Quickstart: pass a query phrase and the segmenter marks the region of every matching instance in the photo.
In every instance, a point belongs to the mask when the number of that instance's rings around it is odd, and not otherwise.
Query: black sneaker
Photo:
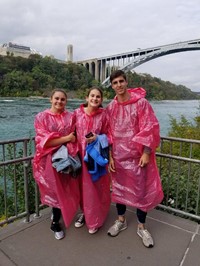
[[[77,219],[74,225],[77,229],[78,228],[82,227],[85,223],[85,219],[84,214],[80,214]]]
[[[61,228],[59,223],[52,222],[50,230],[51,229],[54,233],[54,235],[57,240],[59,240],[63,238],[64,238],[65,235],[64,234],[63,230]]]

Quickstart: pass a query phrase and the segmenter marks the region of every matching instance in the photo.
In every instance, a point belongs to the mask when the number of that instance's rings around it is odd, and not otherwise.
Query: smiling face
[[[119,77],[114,78],[112,81],[111,85],[117,96],[122,96],[127,94],[127,87],[128,83],[123,76],[119,76]]]
[[[99,108],[99,106],[101,106],[103,100],[101,92],[97,89],[92,89],[89,94],[86,98],[87,104],[88,102],[88,107],[91,108]]]
[[[64,110],[67,102],[67,98],[65,94],[66,93],[64,93],[60,91],[55,91],[53,95],[52,95],[50,100],[51,104],[51,108],[50,110],[54,113],[62,113]]]

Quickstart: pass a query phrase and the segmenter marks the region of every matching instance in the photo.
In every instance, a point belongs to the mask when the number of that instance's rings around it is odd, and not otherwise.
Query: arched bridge
[[[109,77],[113,70],[120,69],[126,72],[133,70],[136,67],[146,62],[154,59],[159,57],[175,53],[183,52],[187,51],[200,50],[200,39],[196,39],[194,40],[186,41],[151,48],[143,49],[138,48],[137,50],[129,52],[108,56],[81,61],[75,62],[82,65],[86,67],[90,73],[94,76],[95,79],[99,81],[105,86],[110,86]]]

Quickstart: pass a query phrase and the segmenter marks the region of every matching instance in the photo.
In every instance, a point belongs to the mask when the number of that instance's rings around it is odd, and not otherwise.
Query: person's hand
[[[115,172],[115,164],[113,159],[112,156],[109,156],[109,160],[108,171],[111,172]]]
[[[90,138],[85,138],[87,143],[89,143],[87,144],[91,143],[96,140],[97,136],[97,135],[93,133],[93,136],[89,137]]]
[[[150,159],[150,154],[148,154],[144,152],[141,157],[139,161],[139,164],[137,164],[141,167],[144,167],[149,163]]]
[[[76,137],[73,131],[72,133],[71,133],[67,136],[69,140],[67,141],[71,142],[75,142],[76,141]]]

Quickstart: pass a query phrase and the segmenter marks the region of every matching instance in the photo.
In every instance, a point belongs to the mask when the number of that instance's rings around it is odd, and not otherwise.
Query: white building
[[[26,58],[27,58],[32,54],[37,54],[42,55],[42,54],[35,50],[27,46],[20,45],[10,42],[9,43],[5,43],[0,45],[0,55],[4,56],[8,55],[19,56]]]

